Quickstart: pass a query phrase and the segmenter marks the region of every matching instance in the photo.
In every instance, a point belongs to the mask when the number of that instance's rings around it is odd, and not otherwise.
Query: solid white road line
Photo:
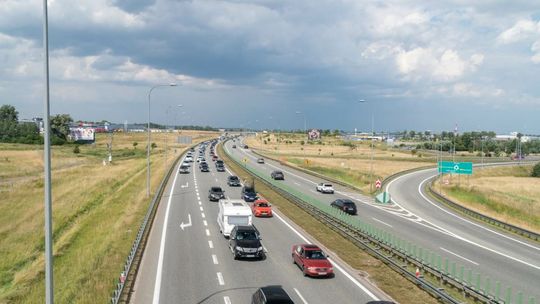
[[[217,265],[218,264],[218,260],[216,255],[214,253],[212,256],[213,264]]]
[[[225,285],[225,284],[222,273],[221,272],[217,272],[217,274],[219,285]]]
[[[460,258],[473,264],[477,266],[479,265],[479,264],[471,260],[464,257],[453,252],[442,247],[440,247],[440,249],[455,256]]]
[[[508,236],[490,229],[485,227],[481,225],[468,220],[453,213],[439,206],[433,202],[424,195],[421,190],[424,183],[431,178],[430,176],[430,178],[423,180],[421,184],[419,185],[418,190],[422,197],[426,200],[432,205],[438,208],[446,213],[462,220],[477,227],[481,228],[485,230],[493,233],[497,235],[516,242],[536,250],[540,251],[540,247],[535,246],[521,241]]]
[[[304,304],[308,304],[307,302],[298,290],[299,289],[293,288],[296,293],[302,301]]]
[[[373,217],[372,218],[372,219],[380,223],[390,227],[393,228],[393,226],[382,221]]]
[[[224,296],[224,303],[227,304],[232,304],[232,303],[229,297],[228,296]]]
[[[176,174],[171,188],[167,205],[165,213],[164,223],[163,224],[161,241],[160,246],[158,262],[154,290],[153,300],[153,304],[159,304],[160,292],[162,276],[163,264],[166,238],[168,223],[170,208],[173,195],[173,191],[177,180],[178,174]]]
[[[208,242],[209,248],[213,249],[214,248],[213,243],[210,239]]]
[[[206,229],[205,231],[207,236],[210,236],[210,232],[209,229]]]
[[[359,282],[353,277],[334,261],[330,259],[328,259],[332,262],[333,266],[346,276],[351,282],[362,290],[366,294],[372,298],[372,300],[378,300],[380,299],[376,296],[369,290]],[[310,244],[309,240],[305,237],[288,223],[276,212],[274,212],[274,215],[290,229],[305,242]]]

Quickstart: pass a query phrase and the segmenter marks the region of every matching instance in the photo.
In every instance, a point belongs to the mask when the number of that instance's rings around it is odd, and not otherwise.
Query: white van
[[[243,200],[235,199],[221,199],[219,202],[219,211],[217,221],[220,228],[220,232],[226,237],[229,237],[230,234],[235,225],[252,225],[252,212],[250,207]]]

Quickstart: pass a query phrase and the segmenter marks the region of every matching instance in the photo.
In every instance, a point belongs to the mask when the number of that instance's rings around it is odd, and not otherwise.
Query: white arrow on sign
[[[185,227],[189,227],[192,226],[191,217],[190,213],[189,215],[188,213],[188,223],[184,224],[183,221],[180,225],[180,227],[183,231]]]
[[[189,183],[189,181],[188,183],[187,181],[185,185],[181,185],[181,188],[187,188]]]

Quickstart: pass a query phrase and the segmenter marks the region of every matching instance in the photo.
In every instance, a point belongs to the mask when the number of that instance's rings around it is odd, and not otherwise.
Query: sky
[[[50,98],[52,114],[68,113],[76,120],[146,122],[148,113],[148,93],[153,86],[174,83],[178,85],[157,87],[151,92],[151,120],[158,123],[270,129],[303,129],[305,121],[308,128],[368,131],[373,126],[376,131],[418,130],[451,131],[458,125],[458,131],[491,130],[503,135],[516,130],[526,134],[540,134],[540,2],[527,0],[504,1],[488,0],[441,0],[435,1],[401,0],[370,1],[354,0],[216,0],[49,0]],[[43,0],[0,0],[0,104],[14,104],[21,118],[42,117],[44,112]]]

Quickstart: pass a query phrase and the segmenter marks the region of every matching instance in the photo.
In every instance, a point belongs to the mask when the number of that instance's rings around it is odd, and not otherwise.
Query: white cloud
[[[488,87],[477,85],[470,83],[455,83],[452,88],[452,93],[457,96],[473,97],[477,98],[486,97],[492,97],[494,98],[503,96],[505,92],[499,88]]]
[[[528,38],[533,34],[537,33],[539,29],[539,23],[534,22],[530,20],[519,20],[515,25],[501,33],[497,38],[497,42],[504,44],[507,44],[519,41]]]
[[[401,50],[397,53],[395,59],[398,70],[407,80],[417,80],[427,78],[439,81],[451,81],[460,78],[468,71],[475,71],[478,66],[482,64],[483,60],[483,55],[479,54],[473,54],[469,60],[465,60],[460,57],[457,51],[449,49],[443,50],[435,50],[428,48],[417,47],[409,51]]]

